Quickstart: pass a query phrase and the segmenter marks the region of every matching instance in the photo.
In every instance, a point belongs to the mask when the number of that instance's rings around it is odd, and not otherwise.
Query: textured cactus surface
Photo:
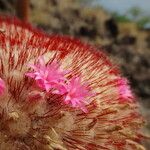
[[[119,73],[117,66],[113,64],[102,51],[72,38],[60,36],[52,36],[46,35],[40,31],[33,29],[30,25],[26,25],[15,19],[0,17],[0,77],[3,83],[5,81],[5,89],[1,89],[0,102],[0,150],[144,150],[144,147],[140,144],[143,137],[141,130],[144,123],[143,119],[139,111],[139,107],[134,96],[131,91],[127,80]],[[78,82],[76,77],[80,77],[80,82],[83,87],[78,85],[74,91],[77,92],[75,96],[81,96],[81,101],[71,99],[73,96],[66,90],[70,96],[66,98],[66,93],[60,94],[62,92],[55,90],[56,86],[50,86],[46,89],[43,88],[43,82],[37,85],[36,80],[41,81],[41,78],[39,79],[34,67],[38,65],[38,61],[41,55],[45,62],[45,67],[55,62],[59,63],[60,69],[68,72],[63,74],[66,80],[62,82],[68,84],[69,80],[74,85]],[[87,95],[82,93],[84,90],[86,84],[89,91],[94,94],[89,94],[85,99],[80,95]],[[72,89],[68,85],[65,87]],[[32,67],[28,66],[32,63]],[[34,74],[28,74],[32,72]]]

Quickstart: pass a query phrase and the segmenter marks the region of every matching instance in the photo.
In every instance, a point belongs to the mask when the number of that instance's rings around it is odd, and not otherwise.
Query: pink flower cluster
[[[51,63],[46,65],[43,57],[41,56],[38,61],[38,63],[34,65],[32,64],[29,65],[34,71],[26,73],[26,77],[27,76],[34,79],[38,87],[47,92],[52,92],[50,93],[56,94],[63,95],[65,104],[68,104],[76,108],[80,108],[82,111],[87,112],[87,110],[85,106],[86,105],[90,102],[87,101],[88,97],[89,97],[93,95],[90,90],[90,89],[87,84],[84,83],[83,85],[81,82],[81,77],[74,77],[69,80],[65,77],[68,72],[69,71],[64,71],[60,69],[60,65],[55,61]]]

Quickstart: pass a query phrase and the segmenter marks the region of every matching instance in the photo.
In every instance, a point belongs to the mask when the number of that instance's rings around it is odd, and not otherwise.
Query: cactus
[[[139,106],[135,96],[132,93],[129,85],[127,79],[123,78],[117,66],[111,62],[103,51],[99,50],[92,46],[81,42],[80,41],[69,37],[52,35],[52,36],[47,35],[36,29],[14,18],[0,17],[0,29],[4,32],[0,34],[0,79],[1,77],[0,89],[1,93],[0,98],[0,149],[3,150],[51,150],[136,150],[145,150],[141,143],[144,137],[142,130],[144,124],[144,120],[142,116],[139,112]],[[49,74],[54,70],[55,74]]]

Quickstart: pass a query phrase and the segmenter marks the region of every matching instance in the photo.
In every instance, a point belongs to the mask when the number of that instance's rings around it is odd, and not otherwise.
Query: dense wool
[[[144,123],[142,116],[139,113],[138,105],[129,87],[126,79],[122,78],[120,73],[115,65],[111,63],[107,57],[102,51],[72,38],[60,36],[52,36],[46,35],[40,31],[34,29],[29,25],[25,25],[16,19],[6,18],[0,18],[0,78],[2,78],[6,85],[5,92],[0,98],[0,150],[52,150],[144,150],[144,147],[140,143],[143,138],[141,133],[141,129]],[[60,63],[60,67],[64,70],[69,70],[67,77],[68,79],[78,75],[82,77],[82,83],[87,82],[94,95],[89,98],[90,103],[86,104],[87,113],[67,105],[62,102],[62,97],[39,89],[35,85],[34,80],[25,76],[26,72],[30,72],[31,68],[28,67],[28,63],[35,64],[40,56],[44,57],[46,63],[57,61]]]

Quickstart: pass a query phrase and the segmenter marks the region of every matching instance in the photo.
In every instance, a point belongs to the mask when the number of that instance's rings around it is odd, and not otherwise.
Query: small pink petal
[[[2,95],[3,94],[6,87],[5,84],[5,83],[0,77],[0,95]]]
[[[36,76],[34,74],[29,72],[30,73],[25,73],[25,76],[27,76],[31,78],[34,78]]]
[[[128,83],[127,79],[123,78],[119,78],[118,81],[119,86],[118,87],[119,93],[122,99],[123,98],[125,100],[131,100],[129,99],[134,97],[133,96],[129,86]]]
[[[39,63],[41,66],[45,66],[45,64],[44,57],[40,56],[39,59]]]

